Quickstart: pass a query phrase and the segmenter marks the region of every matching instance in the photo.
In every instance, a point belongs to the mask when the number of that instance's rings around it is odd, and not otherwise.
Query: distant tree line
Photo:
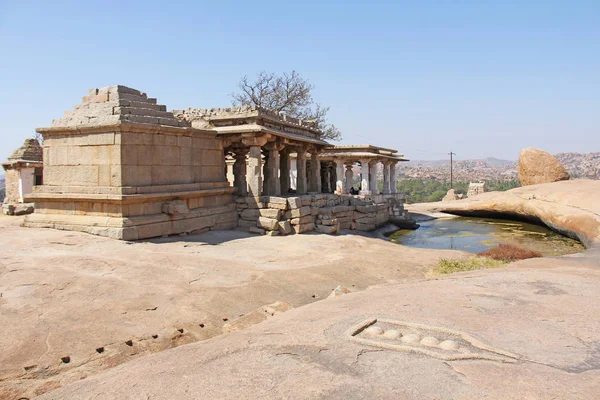
[[[442,182],[431,179],[409,179],[398,181],[398,192],[406,195],[405,199],[406,203],[436,202],[441,200],[450,188],[450,182]],[[492,181],[486,181],[487,191],[504,191],[521,186],[519,180],[494,180]],[[454,182],[453,188],[455,189],[456,193],[466,195],[468,190],[469,182]]]

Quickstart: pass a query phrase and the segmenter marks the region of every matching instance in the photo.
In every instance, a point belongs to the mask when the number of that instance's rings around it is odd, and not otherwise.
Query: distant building
[[[481,181],[483,182],[470,182],[468,189],[467,196],[468,197],[472,197],[482,193],[487,192],[487,186],[485,181]]]
[[[6,162],[2,163],[5,173],[5,196],[3,202],[3,213],[8,215],[19,214],[23,214],[33,212],[33,204],[28,205],[24,205],[24,198],[33,191],[33,187],[42,184],[43,152],[43,148],[36,139],[26,139],[23,146],[13,152]]]

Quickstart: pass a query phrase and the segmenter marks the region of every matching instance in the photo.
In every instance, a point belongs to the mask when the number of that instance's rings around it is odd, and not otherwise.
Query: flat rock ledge
[[[540,222],[561,233],[581,241],[586,248],[600,248],[600,185],[600,181],[584,179],[577,179],[522,187],[503,192],[490,192],[481,194],[473,198],[455,201],[450,203],[427,203],[407,205],[407,210],[417,214],[421,213],[428,214],[438,212],[442,212],[460,215],[519,218]]]
[[[244,330],[139,358],[42,395],[40,399],[186,398],[190,397],[235,399],[256,398],[286,398],[297,399],[330,398],[362,399],[366,397],[388,399],[476,398],[551,398],[594,399],[600,391],[600,316],[598,287],[600,280],[600,205],[596,200],[600,191],[600,181],[574,180],[524,187],[501,193],[489,193],[447,204],[436,203],[412,205],[410,212],[497,215],[533,219],[580,239],[589,248],[585,252],[568,256],[523,260],[503,268],[450,275],[434,280],[413,280],[331,298],[285,312]],[[406,253],[415,250],[398,246],[388,250],[402,249]],[[406,262],[398,258],[398,267]]]

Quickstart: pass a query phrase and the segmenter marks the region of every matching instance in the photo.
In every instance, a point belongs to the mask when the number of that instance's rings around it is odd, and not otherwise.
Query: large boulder
[[[456,193],[454,189],[450,189],[444,197],[443,197],[442,201],[452,201],[459,200],[460,198]]]
[[[570,178],[569,174],[557,158],[547,152],[534,148],[526,148],[520,152],[518,163],[518,174],[522,186],[556,182],[556,181],[567,180]]]

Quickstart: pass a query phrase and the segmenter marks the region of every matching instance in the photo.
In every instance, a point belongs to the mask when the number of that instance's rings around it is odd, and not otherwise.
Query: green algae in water
[[[545,256],[555,256],[576,253],[584,250],[583,246],[577,241],[559,234],[545,227],[525,222],[490,219],[460,218],[453,218],[449,219],[438,219],[420,223],[421,227],[416,230],[399,230],[390,235],[390,239],[396,243],[411,247],[461,250],[473,253],[478,253],[496,246],[501,243],[508,243],[540,252]]]

